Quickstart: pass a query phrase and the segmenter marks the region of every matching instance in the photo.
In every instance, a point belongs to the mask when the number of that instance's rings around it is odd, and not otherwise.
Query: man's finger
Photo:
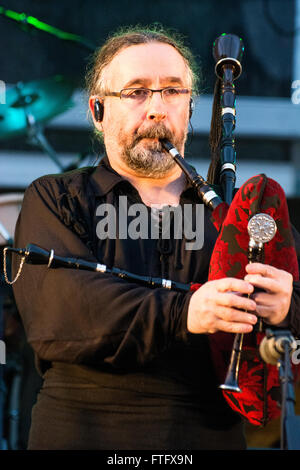
[[[249,282],[253,285],[260,288],[265,290],[266,291],[274,293],[278,293],[280,286],[278,283],[278,281],[267,277],[263,277],[262,275],[258,274],[249,274],[245,276],[245,280]]]
[[[216,322],[216,326],[217,330],[226,332],[231,333],[249,333],[253,330],[253,326],[249,324],[245,323],[229,322],[227,322],[223,320],[219,320]]]
[[[227,322],[243,323],[252,325],[256,324],[257,320],[257,316],[249,313],[232,308],[226,307],[218,307],[216,311],[216,315],[220,320],[224,320]]]
[[[272,305],[267,306],[263,305],[258,305],[257,308],[257,312],[258,316],[262,317],[263,318],[271,318],[273,313],[274,313],[275,305],[273,309],[272,306]]]
[[[255,311],[256,307],[256,302],[252,299],[231,293],[225,293],[219,293],[216,297],[216,304],[228,307],[233,307],[237,309]]]
[[[217,290],[220,292],[232,291],[236,291],[243,294],[250,294],[252,293],[254,289],[252,285],[248,282],[244,280],[240,279],[230,278],[225,278],[215,282],[219,283],[217,285]]]
[[[251,263],[247,265],[246,265],[245,269],[248,274],[260,274],[265,277],[276,278],[277,278],[280,273],[281,270],[278,269],[273,266],[260,263]]]
[[[256,292],[258,293],[254,293],[251,298],[255,301],[257,306],[259,305],[263,305],[267,306],[269,305],[273,305],[274,301],[273,297],[268,293],[264,292]]]

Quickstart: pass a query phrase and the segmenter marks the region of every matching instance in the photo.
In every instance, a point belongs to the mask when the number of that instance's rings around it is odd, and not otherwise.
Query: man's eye
[[[145,98],[148,96],[148,90],[140,88],[141,89],[137,89],[129,90],[127,91],[126,96],[127,97],[134,99],[138,99]]]
[[[179,89],[175,88],[168,88],[164,90],[164,92],[165,96],[174,96],[179,94]]]

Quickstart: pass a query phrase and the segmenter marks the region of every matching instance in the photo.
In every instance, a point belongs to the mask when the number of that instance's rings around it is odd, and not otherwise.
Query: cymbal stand
[[[26,102],[26,96],[25,99],[25,103],[23,108],[26,120],[27,128],[27,132],[30,143],[41,148],[42,150],[46,152],[59,168],[62,172],[64,169],[58,158],[56,153],[52,147],[47,140],[43,132],[42,126],[36,122],[35,116],[29,110],[30,106],[30,102]],[[20,100],[25,98],[22,93],[23,87],[23,82],[18,82],[16,87]]]
[[[44,134],[42,127],[36,123],[34,116],[26,111],[26,119],[27,123],[28,135],[30,143],[39,147],[47,154],[48,154],[61,171],[64,171],[64,167],[59,160],[55,151],[49,143]]]

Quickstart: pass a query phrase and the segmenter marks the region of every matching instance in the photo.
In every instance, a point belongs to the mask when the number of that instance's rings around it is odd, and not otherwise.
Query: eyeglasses
[[[108,92],[103,95],[108,96],[118,97],[125,102],[129,104],[136,105],[142,104],[148,100],[152,98],[153,93],[158,92],[161,94],[162,101],[166,104],[174,104],[178,103],[183,100],[186,95],[190,94],[191,90],[187,88],[177,87],[168,87],[164,88],[158,89],[157,90],[146,88],[129,88],[123,89],[119,92]]]

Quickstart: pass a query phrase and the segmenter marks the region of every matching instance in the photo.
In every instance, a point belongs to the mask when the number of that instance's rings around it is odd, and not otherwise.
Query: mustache
[[[137,133],[133,140],[132,145],[133,146],[137,144],[143,139],[145,138],[166,139],[172,142],[173,137],[172,133],[168,130],[164,124],[159,124],[143,130],[141,130],[137,131]],[[159,141],[159,145],[161,149],[162,150],[164,149],[163,148],[160,142]]]

